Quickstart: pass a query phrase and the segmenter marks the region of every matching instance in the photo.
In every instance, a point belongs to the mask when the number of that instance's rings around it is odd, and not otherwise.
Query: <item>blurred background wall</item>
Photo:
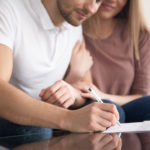
[[[141,0],[143,9],[144,9],[144,13],[146,21],[149,27],[150,30],[150,0]]]

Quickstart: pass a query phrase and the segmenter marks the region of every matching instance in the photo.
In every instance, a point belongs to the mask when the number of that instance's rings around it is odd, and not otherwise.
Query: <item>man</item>
[[[86,19],[96,12],[102,0],[97,1],[93,0],[42,0],[0,0],[0,75],[0,116],[12,122],[23,125],[38,126],[46,128],[55,128],[78,132],[84,132],[103,131],[108,127],[115,124],[119,117],[115,105],[109,104],[93,103],[81,109],[72,111],[38,100],[41,89],[51,86],[54,93],[59,89],[65,89],[70,99],[76,99],[79,95],[74,88],[70,85],[63,81],[57,81],[63,79],[68,66],[72,50],[77,40],[81,39],[81,28],[79,25]],[[83,100],[78,102],[74,101],[75,106],[83,104]]]

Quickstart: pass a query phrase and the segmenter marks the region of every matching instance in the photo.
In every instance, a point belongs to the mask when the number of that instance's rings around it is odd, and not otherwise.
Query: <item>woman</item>
[[[150,94],[150,35],[147,28],[142,15],[142,11],[141,7],[140,0],[104,0],[97,13],[83,24],[84,35],[87,48],[90,52],[93,58],[93,65],[91,70],[93,83],[97,86],[80,83],[79,82],[78,87],[83,91],[82,96],[95,99],[89,94],[87,89],[91,86],[95,89],[98,94],[104,99],[108,99],[114,102],[123,107],[126,114],[126,121],[129,122],[137,121],[150,120],[150,96],[142,97],[143,96]]]

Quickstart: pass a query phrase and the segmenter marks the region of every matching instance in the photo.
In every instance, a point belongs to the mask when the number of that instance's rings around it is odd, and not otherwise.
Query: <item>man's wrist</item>
[[[61,111],[61,115],[60,119],[58,119],[59,128],[63,130],[70,130],[70,125],[69,125],[71,121],[70,122],[70,117],[71,113],[70,115],[71,111],[71,110],[66,109],[63,113]]]

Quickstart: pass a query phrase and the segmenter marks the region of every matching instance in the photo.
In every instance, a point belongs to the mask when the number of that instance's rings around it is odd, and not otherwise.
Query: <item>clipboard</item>
[[[150,121],[145,121],[143,122],[128,123],[121,123],[119,127],[117,124],[114,126],[110,127],[102,133],[137,133],[146,132],[150,132]]]

